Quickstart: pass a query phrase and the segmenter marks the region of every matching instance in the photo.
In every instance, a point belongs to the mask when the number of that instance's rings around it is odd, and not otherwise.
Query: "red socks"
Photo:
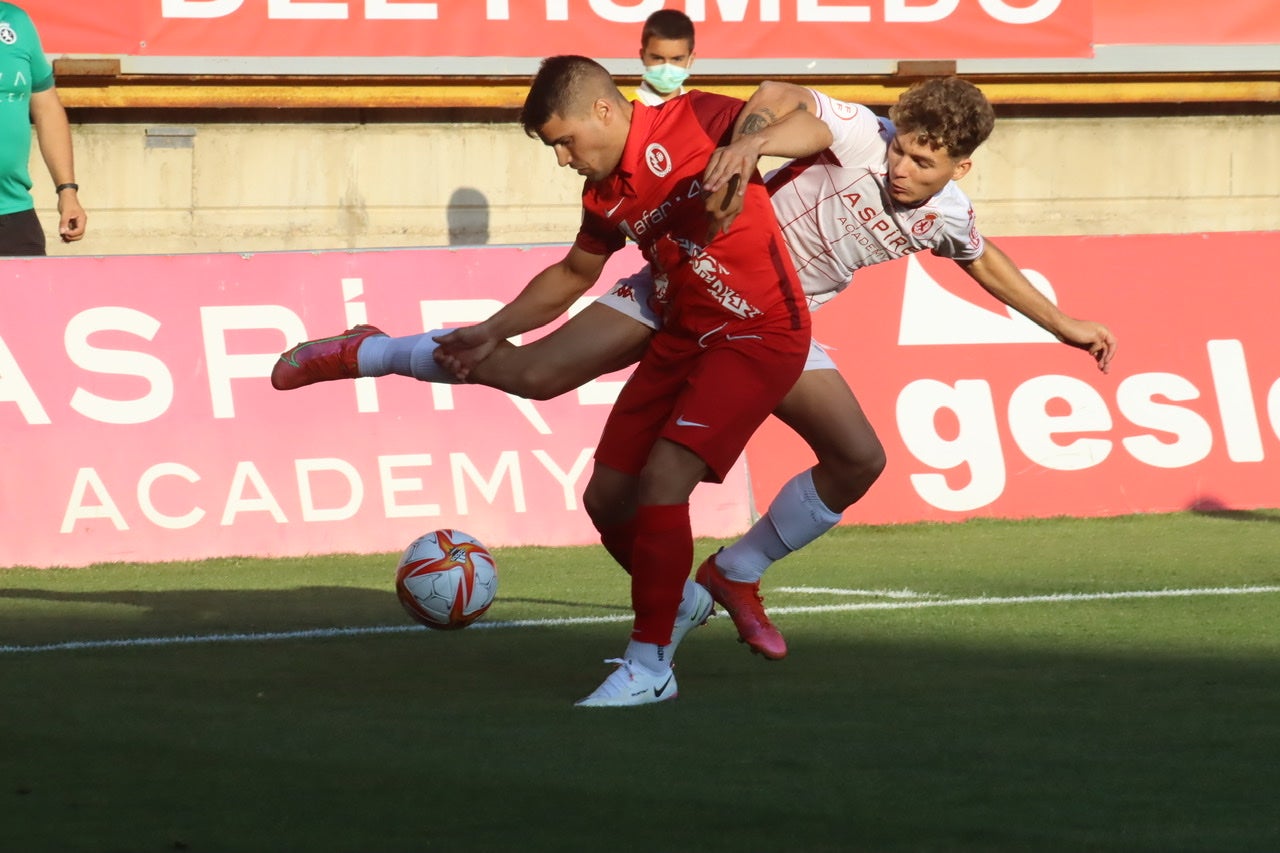
[[[665,646],[670,643],[672,629],[683,593],[683,588],[692,566],[694,548],[688,503],[674,505],[652,505],[640,507],[631,523],[633,543],[630,551],[631,595],[635,619],[632,640]],[[613,549],[606,541],[606,547],[613,553]]]
[[[623,524],[605,529],[598,529],[602,543],[608,552],[623,569],[630,573],[634,543],[636,534],[636,516],[632,518]]]

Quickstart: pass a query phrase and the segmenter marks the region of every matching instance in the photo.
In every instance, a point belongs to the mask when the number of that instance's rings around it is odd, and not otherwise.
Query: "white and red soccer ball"
[[[491,605],[496,595],[498,582],[496,563],[492,555],[482,543],[464,532],[443,528],[421,536],[407,547],[398,565],[395,584],[397,595],[406,612],[416,621],[430,628],[448,630],[463,628],[481,617]]]

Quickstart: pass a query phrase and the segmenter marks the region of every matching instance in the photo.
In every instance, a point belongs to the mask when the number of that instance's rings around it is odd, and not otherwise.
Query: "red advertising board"
[[[507,0],[113,0],[109,3],[73,3],[32,0],[22,4],[35,19],[49,54],[241,57],[492,57],[537,58],[558,53],[586,53],[599,57],[634,57],[639,23],[653,11],[664,6],[685,10],[697,24],[701,42],[715,47],[714,59],[883,59],[1089,57],[1094,45],[1225,45],[1280,44],[1280,6],[1268,0],[1227,0],[1214,4],[1210,15],[1201,0],[1127,0],[1123,2],[1072,0],[692,0],[683,3],[552,0],[513,3]]]
[[[1126,0],[1119,2],[1097,0],[1094,5],[1094,45],[1219,45],[1280,44],[1280,6],[1270,0],[1230,0],[1207,5],[1201,0]]]
[[[563,53],[586,53],[598,57],[633,57],[637,54],[639,27],[647,16],[664,5],[685,10],[697,24],[701,41],[715,45],[717,59],[820,58],[842,59],[1088,56],[1091,49],[1091,3],[1054,0],[690,0],[684,3],[620,2],[613,0],[381,0],[114,0],[109,3],[57,3],[41,0],[27,5],[51,54],[121,54],[131,56],[322,57],[540,57]]]
[[[293,342],[372,319],[397,335],[478,320],[508,299],[565,247],[7,259],[0,280],[0,425],[7,451],[0,481],[0,566],[396,550],[423,530],[456,525],[494,545],[591,543],[597,540],[579,504],[596,438],[622,377],[612,376],[556,400],[532,403],[479,387],[430,386],[401,377],[333,383],[276,393],[266,380],[277,353]],[[1094,516],[1200,508],[1280,507],[1280,342],[1273,333],[1280,233],[1002,239],[1002,248],[1070,314],[1108,322],[1121,342],[1111,374],[1099,374],[1090,358],[1007,313],[949,261],[921,255],[859,271],[852,287],[815,314],[816,336],[828,346],[886,445],[889,468],[864,499],[846,513],[845,524],[993,517]],[[750,499],[765,507],[781,483],[813,462],[808,450],[775,421],[769,421],[748,447],[747,462],[724,484],[695,492],[695,530],[699,535],[733,536],[748,526]],[[638,260],[630,249],[614,260],[605,278],[631,271]]]
[[[267,378],[278,353],[296,341],[331,334],[370,318],[397,335],[477,321],[511,298],[533,274],[564,255],[565,246],[527,248],[7,259],[0,274],[0,424],[6,450],[0,485],[0,565],[80,565],[97,561],[190,559],[221,555],[394,551],[436,527],[459,527],[492,544],[570,544],[596,541],[579,499],[591,468],[591,454],[621,377],[606,378],[556,400],[532,403],[479,387],[430,386],[402,377],[323,384],[286,393],[274,391]],[[698,535],[726,535],[743,530],[750,519],[745,475],[740,464],[723,486],[700,490],[693,507]],[[609,274],[633,272],[639,255],[629,251],[614,258]]]
[[[1012,239],[1000,242],[1033,281],[1056,293],[1060,306],[1073,316],[1106,321],[1121,342],[1112,371],[1102,376],[1087,355],[1058,343],[1027,321],[1010,315],[951,262],[924,254],[860,271],[850,289],[815,313],[815,337],[832,346],[832,353],[887,447],[888,469],[866,497],[845,514],[845,523],[881,523],[990,517],[1100,516],[1197,508],[1280,507],[1280,341],[1274,333],[1274,318],[1280,307],[1273,274],[1280,263],[1280,233]],[[758,503],[765,507],[779,485],[813,459],[803,446],[774,421],[758,433],[749,451],[750,471]]]

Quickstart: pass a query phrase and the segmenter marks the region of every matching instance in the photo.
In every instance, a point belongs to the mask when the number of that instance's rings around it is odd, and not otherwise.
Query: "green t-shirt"
[[[32,128],[30,113],[31,94],[51,89],[54,84],[52,66],[45,55],[35,28],[27,13],[10,3],[0,2],[0,215],[34,208],[34,203],[30,194],[31,182],[28,165],[31,154]]]

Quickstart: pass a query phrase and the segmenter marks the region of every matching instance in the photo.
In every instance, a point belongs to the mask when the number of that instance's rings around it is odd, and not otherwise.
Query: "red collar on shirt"
[[[632,102],[633,108],[630,127],[621,159],[613,174],[619,180],[619,188],[624,195],[631,197],[636,196],[631,177],[644,167],[645,151],[659,112],[656,108],[648,106],[637,100]]]

